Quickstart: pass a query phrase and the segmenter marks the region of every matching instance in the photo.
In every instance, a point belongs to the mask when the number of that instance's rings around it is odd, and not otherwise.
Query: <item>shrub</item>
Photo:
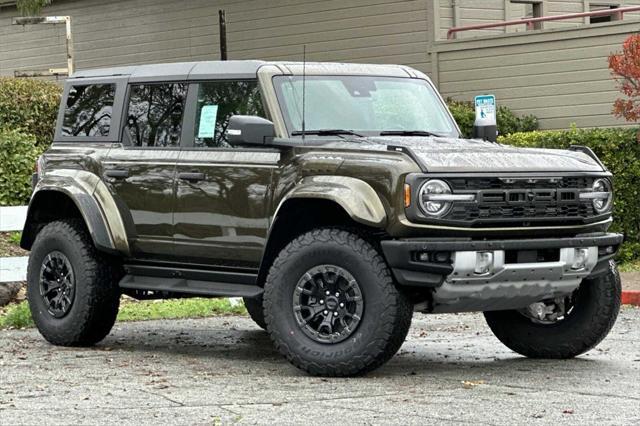
[[[0,317],[0,329],[11,328],[17,329],[22,328],[33,327],[34,323],[30,311],[27,301],[24,301],[17,304],[13,304],[8,306],[5,311]]]
[[[31,192],[31,183],[30,179],[33,172],[35,161],[42,150],[36,146],[34,137],[15,130],[0,129],[0,206],[22,205],[28,203]]]
[[[500,143],[524,147],[557,148],[567,148],[572,145],[582,145],[591,148],[600,159],[614,175],[614,187],[615,195],[613,215],[614,221],[611,230],[625,234],[625,242],[619,255],[620,260],[627,261],[640,255],[640,186],[638,186],[638,176],[640,176],[640,144],[637,139],[638,128],[573,129],[566,131],[539,131],[524,133],[515,133],[499,138]]]
[[[499,106],[497,110],[497,124],[499,135],[506,135],[517,132],[527,132],[537,130],[539,126],[538,119],[532,115],[528,115],[519,117],[505,106]],[[449,108],[460,128],[464,137],[472,137],[473,127],[475,119],[475,108],[473,102],[465,101],[457,101],[449,98],[447,102]]]
[[[0,128],[19,130],[25,133],[34,135],[39,146],[48,146],[52,141],[62,89],[59,85],[51,82],[39,80],[20,78],[0,77]]]

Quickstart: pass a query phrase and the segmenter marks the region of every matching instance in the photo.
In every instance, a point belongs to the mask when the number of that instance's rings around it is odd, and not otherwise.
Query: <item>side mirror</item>
[[[227,134],[228,140],[231,145],[268,145],[275,136],[275,129],[274,124],[270,121],[261,117],[255,116],[235,115],[230,117],[227,130]]]

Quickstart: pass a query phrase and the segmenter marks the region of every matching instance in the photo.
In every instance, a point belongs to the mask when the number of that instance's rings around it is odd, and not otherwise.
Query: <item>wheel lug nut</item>
[[[340,295],[339,291],[338,293],[337,291],[335,294],[336,297],[339,297]]]
[[[338,316],[338,312],[334,312],[334,314],[333,312],[334,316]]]
[[[328,313],[328,311],[326,310],[323,312],[326,316]]]
[[[330,291],[327,290],[325,294],[328,295],[330,295]]]
[[[339,305],[342,309],[344,307],[344,303],[341,302]]]
[[[324,300],[320,300],[319,302],[320,304],[324,304]]]

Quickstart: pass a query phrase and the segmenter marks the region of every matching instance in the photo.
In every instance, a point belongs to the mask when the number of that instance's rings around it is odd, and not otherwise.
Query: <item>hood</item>
[[[386,150],[390,147],[399,147],[411,151],[424,172],[600,172],[604,170],[596,160],[586,153],[580,151],[553,149],[521,148],[479,140],[475,140],[438,137],[372,137],[367,139],[374,144],[367,147]]]

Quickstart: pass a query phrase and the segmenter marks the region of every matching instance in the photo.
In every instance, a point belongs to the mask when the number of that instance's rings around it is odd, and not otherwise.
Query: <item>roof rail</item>
[[[611,16],[615,15],[618,20],[622,20],[625,13],[632,12],[640,12],[640,6],[632,6],[630,7],[625,7],[586,12],[539,17],[503,21],[485,24],[477,24],[450,28],[447,32],[447,39],[454,39],[457,33],[467,31],[503,27],[526,24],[529,31],[535,29],[535,24],[548,21],[555,21],[587,17]]]

